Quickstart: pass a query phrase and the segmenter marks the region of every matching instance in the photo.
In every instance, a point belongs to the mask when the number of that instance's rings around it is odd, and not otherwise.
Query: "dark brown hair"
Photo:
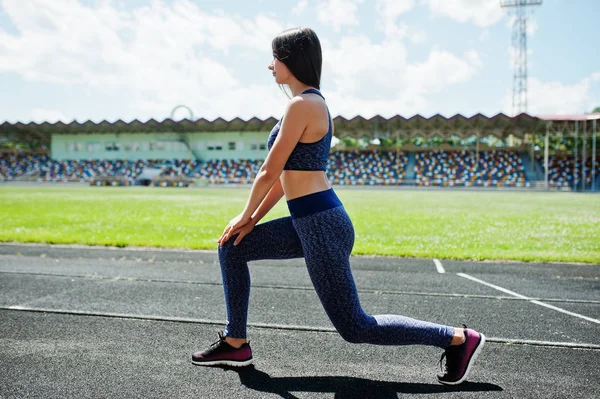
[[[273,56],[285,64],[293,75],[301,82],[307,85],[320,89],[320,85],[322,65],[322,54],[320,42],[316,34],[312,29],[305,27],[299,27],[286,30],[274,38],[272,42],[272,46]]]

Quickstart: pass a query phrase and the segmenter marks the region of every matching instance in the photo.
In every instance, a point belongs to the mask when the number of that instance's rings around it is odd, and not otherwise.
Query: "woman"
[[[320,89],[322,57],[319,39],[310,28],[295,28],[282,32],[272,41],[273,59],[269,67],[278,85],[288,85],[292,95],[283,117],[272,130],[268,139],[269,153],[252,186],[249,198],[243,212],[230,221],[219,240],[219,258],[222,274],[226,304],[227,324],[218,341],[205,351],[195,353],[192,357],[193,364],[243,366],[253,363],[252,352],[246,340],[247,315],[250,287],[250,280],[247,262],[262,259],[287,259],[304,257],[311,280],[327,314],[342,338],[353,343],[367,343],[385,345],[431,345],[445,349],[446,373],[437,375],[440,383],[455,385],[465,380],[475,359],[483,346],[486,337],[470,329],[444,326],[395,315],[369,316],[362,310],[348,260],[354,244],[353,225],[342,204],[330,186],[325,172],[333,133],[333,123]],[[256,225],[285,194],[291,216]]]

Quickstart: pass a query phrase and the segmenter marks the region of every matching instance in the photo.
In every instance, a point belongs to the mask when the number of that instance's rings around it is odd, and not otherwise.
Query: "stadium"
[[[328,159],[327,177],[362,224],[364,238],[357,241],[353,254],[479,260],[550,261],[597,263],[600,259],[595,215],[600,177],[600,162],[596,139],[599,114],[533,116],[524,113],[517,115],[432,116],[353,118],[335,117],[335,140]],[[214,249],[214,240],[228,215],[243,205],[247,191],[267,154],[266,138],[277,118],[194,120],[168,118],[161,121],[41,123],[3,123],[0,127],[3,142],[14,146],[1,152],[0,171],[7,214],[13,215],[5,224],[0,240],[59,244]],[[286,215],[285,205],[278,204],[268,218]],[[66,220],[59,210],[70,209]],[[570,239],[574,236],[580,237],[577,246]]]
[[[552,189],[596,192],[600,186],[600,154],[597,150],[596,127],[600,113],[583,115],[535,117],[524,113],[512,118],[502,114],[490,117],[479,114],[469,117],[458,115],[448,118],[438,115],[428,118],[418,115],[407,118],[398,116],[388,119],[378,116],[368,119],[357,117],[350,120],[340,117],[334,119],[338,143],[332,150],[328,165],[328,175],[333,185],[477,187]],[[69,123],[3,123],[0,128],[2,142],[29,143],[29,151],[3,149],[0,161],[0,180],[7,181],[86,182],[95,185],[146,185],[187,187],[197,180],[211,184],[250,184],[266,155],[266,137],[271,127],[278,121],[274,118],[242,120],[238,118],[228,121],[219,118],[213,121],[195,120],[132,121]]]
[[[600,150],[597,138],[600,113],[593,84],[600,83],[595,54],[589,53],[598,4],[549,5],[540,23],[546,54],[561,48],[561,57],[534,55],[535,78],[528,80],[526,36],[527,9],[542,4],[539,0],[465,1],[327,0],[284,2],[201,2],[193,0],[86,1],[0,0],[0,79],[7,87],[0,99],[7,108],[0,129],[0,398],[368,398],[600,398],[597,372],[600,349]],[[276,175],[297,179],[275,202],[273,185],[243,229],[251,226],[241,245],[220,242],[247,200],[269,151],[267,140],[280,115],[269,117],[283,99],[270,78],[249,80],[239,70],[257,72],[270,37],[283,22],[309,21],[320,29],[341,72],[327,70],[326,109],[353,92],[349,107],[331,114],[335,129],[324,174],[318,174],[339,200],[332,202],[330,189],[284,198],[307,174]],[[201,363],[197,350],[219,337],[208,349],[223,347],[231,319],[243,314],[255,356],[233,347],[220,364]],[[514,63],[513,112],[509,112],[504,45],[498,38],[507,30],[500,21],[505,7],[514,8],[510,61]],[[315,208],[299,216],[289,203],[310,196]],[[527,110],[527,82],[532,86],[532,113]],[[581,21],[566,30],[555,29],[566,20]],[[586,46],[586,59],[572,56],[581,46]],[[175,118],[175,110],[189,110],[189,118]],[[463,378],[441,380],[458,372],[459,357]],[[407,80],[394,86],[398,74]]]

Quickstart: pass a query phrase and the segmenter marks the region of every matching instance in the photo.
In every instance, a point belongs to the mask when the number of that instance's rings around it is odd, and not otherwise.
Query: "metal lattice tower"
[[[514,12],[515,19],[513,24],[512,43],[514,53],[513,97],[512,108],[513,116],[527,111],[528,104],[527,97],[527,23],[527,7],[541,5],[542,0],[501,0],[501,8],[507,8],[512,13]]]

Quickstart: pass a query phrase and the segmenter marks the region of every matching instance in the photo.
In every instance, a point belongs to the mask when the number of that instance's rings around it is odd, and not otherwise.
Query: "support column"
[[[573,190],[577,192],[577,184],[576,182],[578,174],[577,162],[578,158],[577,150],[578,142],[578,121],[575,121],[575,125],[574,146],[574,154],[573,175]]]
[[[593,128],[592,149],[592,191],[596,192],[596,128],[597,120],[593,120]]]
[[[397,130],[396,138],[395,142],[396,154],[396,173],[398,176],[399,164],[399,130]],[[407,179],[408,177],[408,171],[405,171],[405,174],[404,179]],[[396,185],[400,185],[400,181],[398,180],[396,180]]]
[[[530,145],[530,154],[531,168],[534,172],[536,170],[535,165],[536,167],[535,160],[534,150],[535,142],[535,138],[536,134],[534,133],[529,136],[531,139],[529,143]],[[537,176],[537,171],[536,174]]]
[[[586,160],[586,150],[587,128],[587,120],[584,120],[583,125],[584,125],[583,130],[583,134],[582,139],[583,137],[582,154],[581,163],[582,167],[581,176],[582,176],[581,180],[582,184],[582,192],[585,192],[586,188],[585,177],[586,164],[585,166]]]
[[[479,155],[479,140],[480,142],[479,130],[477,130],[476,133],[476,161],[477,169],[478,171]]]
[[[549,135],[550,123],[547,123],[546,128],[547,126],[545,138],[544,153],[544,158],[545,178],[545,189],[549,191],[549,164],[548,166],[549,158]]]

